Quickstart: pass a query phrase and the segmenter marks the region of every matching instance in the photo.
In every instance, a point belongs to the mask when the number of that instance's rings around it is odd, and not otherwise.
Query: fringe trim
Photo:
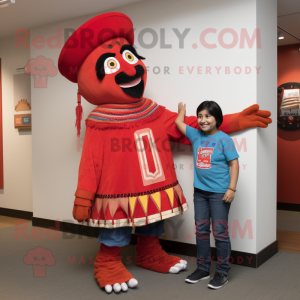
[[[178,180],[173,183],[162,187],[144,192],[133,193],[121,194],[97,194],[96,193],[95,198],[111,198],[128,197],[134,197],[144,195],[149,195],[159,191],[165,190],[175,186],[178,184]]]
[[[115,214],[119,206],[125,213],[129,224],[129,219],[131,219],[131,226],[134,227],[135,213],[135,209],[138,201],[143,208],[146,225],[148,224],[148,219],[153,218],[148,215],[148,208],[149,202],[153,202],[157,208],[160,218],[163,219],[165,212],[161,211],[162,204],[161,201],[162,197],[162,193],[166,193],[168,198],[172,214],[174,211],[174,202],[176,197],[179,201],[182,214],[183,210],[183,195],[182,190],[178,182],[175,186],[159,191],[160,197],[158,198],[153,195],[158,193],[156,191],[151,194],[145,196],[123,197],[119,197],[110,199],[106,198],[96,198],[93,204],[90,217],[94,225],[94,221],[93,217],[96,210],[99,218],[94,220],[98,223],[102,221],[106,224],[107,211],[111,214],[111,218],[112,225],[118,223],[118,219],[114,219]],[[100,218],[101,210],[104,215],[104,220]],[[107,206],[109,206],[109,210],[107,210]]]
[[[114,224],[112,224],[112,220],[107,220],[107,222],[104,222],[104,220],[98,220],[98,222],[92,223],[82,222],[78,222],[79,225],[94,227],[101,228],[108,228],[110,229],[124,227],[136,227],[145,226],[146,224],[146,217],[141,217],[143,218],[136,218],[132,220],[124,219],[118,220],[114,220]],[[173,212],[170,210],[163,212],[163,214],[158,214],[150,216],[148,216],[148,224],[154,223],[159,221],[173,217],[182,214],[189,208],[188,203],[186,203],[179,207],[174,209]]]
[[[132,120],[134,121],[127,120],[123,122],[108,122],[110,121],[99,122],[87,119],[86,120],[86,126],[90,127],[91,128],[100,130],[111,129],[128,129],[141,126],[142,125],[152,122],[159,118],[165,110],[165,107],[159,105],[157,109],[150,115],[146,117],[142,118],[138,120]]]

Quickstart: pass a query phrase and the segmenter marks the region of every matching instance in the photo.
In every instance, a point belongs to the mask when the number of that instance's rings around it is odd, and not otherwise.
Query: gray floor
[[[37,236],[33,232],[30,224],[25,232],[27,236],[18,235],[15,227],[0,229],[0,257],[1,261],[0,268],[0,298],[4,300],[29,299],[53,299],[57,300],[64,299],[127,299],[133,300],[138,299],[214,299],[247,300],[260,299],[269,300],[300,299],[299,271],[300,267],[300,254],[280,252],[260,267],[255,269],[233,265],[230,274],[229,283],[220,290],[216,291],[210,290],[206,286],[208,281],[203,281],[197,284],[187,284],[183,281],[187,275],[195,269],[195,265],[189,256],[188,259],[188,269],[180,274],[161,274],[137,268],[134,263],[134,246],[129,246],[122,252],[127,269],[139,280],[138,288],[130,290],[125,293],[107,295],[104,291],[100,289],[93,276],[93,265],[90,261],[95,257],[99,247],[96,239],[89,238],[68,234],[59,233],[59,239],[47,239],[44,228]],[[54,265],[47,267],[45,277],[33,277],[33,265],[26,265],[23,260],[28,251],[38,246],[51,250],[56,261]],[[68,263],[68,257],[75,257],[76,264]],[[43,238],[36,239],[39,235]],[[215,272],[213,267],[211,273]]]
[[[287,231],[291,231],[300,232],[300,212],[288,211],[281,210],[277,210],[277,230]]]

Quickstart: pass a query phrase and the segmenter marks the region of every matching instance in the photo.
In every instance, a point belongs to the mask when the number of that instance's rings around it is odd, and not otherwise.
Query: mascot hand
[[[259,104],[255,104],[245,109],[241,112],[237,114],[232,115],[232,119],[230,120],[231,126],[231,132],[239,131],[242,130],[250,128],[259,127],[264,128],[268,127],[268,124],[272,123],[272,119],[270,118],[271,114],[269,111],[261,110],[259,110]]]
[[[90,209],[92,205],[92,201],[84,199],[78,198],[76,198],[74,202],[73,212],[73,216],[78,222],[82,222],[88,219],[89,217]]]

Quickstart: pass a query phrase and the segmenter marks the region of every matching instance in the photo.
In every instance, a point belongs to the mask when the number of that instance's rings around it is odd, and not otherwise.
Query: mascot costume
[[[86,130],[79,170],[79,176],[72,216],[79,222],[83,222],[89,226],[102,227],[99,235],[100,249],[95,259],[94,270],[95,277],[101,288],[105,288],[107,293],[124,291],[137,286],[138,282],[127,270],[121,260],[121,248],[129,244],[133,226],[138,237],[136,248],[136,266],[161,273],[176,273],[186,268],[187,262],[175,256],[169,255],[161,248],[158,237],[164,233],[164,220],[182,213],[189,208],[176,175],[169,141],[185,144],[190,144],[189,140],[179,132],[174,122],[178,114],[168,110],[154,101],[143,97],[147,79],[147,71],[142,58],[134,48],[134,34],[132,20],[122,13],[112,12],[94,17],[75,31],[66,42],[60,54],[58,65],[61,74],[74,83],[78,83],[78,105],[76,109],[76,117],[77,135],[79,136],[82,116],[81,95],[90,103],[97,106],[86,119]],[[253,105],[240,113],[225,115],[220,129],[227,134],[253,127],[267,127],[271,121],[269,112],[259,110],[259,105]],[[196,116],[185,117],[185,123],[199,130]]]

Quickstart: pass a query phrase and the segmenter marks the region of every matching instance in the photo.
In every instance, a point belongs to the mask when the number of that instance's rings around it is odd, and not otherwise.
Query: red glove
[[[82,222],[88,220],[90,211],[90,209],[92,206],[92,201],[90,200],[80,198],[76,198],[74,202],[73,212],[73,216],[78,222]]]
[[[269,111],[261,110],[259,110],[259,105],[255,104],[245,109],[241,112],[240,113],[232,114],[230,117],[230,132],[235,132],[250,128],[259,127],[264,128],[268,127],[268,124],[272,123],[272,119],[270,118],[271,114]]]

